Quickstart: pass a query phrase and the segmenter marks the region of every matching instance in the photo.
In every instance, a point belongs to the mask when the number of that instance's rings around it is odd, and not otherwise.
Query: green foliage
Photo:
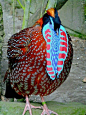
[[[24,9],[24,13],[23,22],[22,29],[29,27],[28,26],[28,22],[30,14],[30,8],[31,0],[26,0]]]
[[[15,3],[15,8],[18,8],[16,7],[21,8],[25,11],[24,12],[23,18],[22,29],[29,27],[28,26],[28,22],[30,15],[31,4],[35,5],[34,4],[34,3],[39,1],[35,0],[37,1],[27,0],[12,0],[14,6],[14,1],[17,1],[16,5]],[[56,0],[52,1],[53,0],[48,0],[46,8],[47,9],[51,7],[55,7],[56,5]],[[42,12],[44,6],[45,0],[43,0],[41,6],[41,13],[39,14],[41,18],[43,14],[43,10]],[[13,14],[14,17],[14,12]],[[14,9],[12,10],[14,11]],[[15,17],[14,18],[15,20]],[[15,25],[14,24],[14,26],[15,26]]]
[[[86,22],[86,2],[85,0],[84,8],[85,20]]]
[[[17,1],[21,7],[24,11],[24,15],[23,20],[22,29],[27,28],[28,24],[28,21],[30,13],[30,6],[31,0],[25,0],[24,4],[26,5],[24,7],[21,2],[19,1],[21,0],[17,0]]]
[[[17,0],[17,1],[22,9],[25,10],[25,9],[21,2],[19,1],[21,0]],[[25,1],[26,1],[27,0],[25,0]]]
[[[86,40],[86,35],[79,33],[72,33],[68,32],[71,36],[78,37],[84,40]]]

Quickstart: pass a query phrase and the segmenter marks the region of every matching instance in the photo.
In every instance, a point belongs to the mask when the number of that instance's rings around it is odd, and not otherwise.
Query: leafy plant
[[[28,21],[30,13],[30,8],[31,0],[25,0],[25,6],[23,6],[19,0],[17,0],[19,4],[24,11],[24,15],[23,20],[22,29],[26,28],[28,25]]]

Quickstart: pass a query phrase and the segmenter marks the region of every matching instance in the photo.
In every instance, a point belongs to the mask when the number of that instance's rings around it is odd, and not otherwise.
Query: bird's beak
[[[51,8],[47,10],[47,14],[55,18],[55,9],[53,8]]]

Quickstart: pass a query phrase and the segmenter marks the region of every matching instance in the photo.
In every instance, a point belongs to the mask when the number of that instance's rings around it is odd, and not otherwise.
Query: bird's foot
[[[51,115],[49,114],[59,115],[55,112],[50,110],[49,109],[47,113],[44,109],[42,113],[40,114],[42,115]]]
[[[22,115],[26,115],[25,114],[27,110],[29,111],[30,115],[32,115],[32,113],[31,109],[33,108],[38,109],[42,109],[42,107],[38,106],[34,107],[36,106],[31,105],[29,101],[28,96],[26,96],[26,104]]]
[[[49,114],[59,115],[57,113],[53,111],[48,109],[46,105],[46,103],[43,107],[43,113],[42,111],[41,115],[51,115]]]
[[[42,97],[41,96],[43,108],[43,113],[42,111],[41,115],[51,115],[49,114],[59,115],[57,113],[51,110],[49,110],[45,102],[44,103],[44,98]]]
[[[42,107],[38,106],[36,106],[36,107],[30,104],[31,105],[26,104],[25,107],[25,108],[22,115],[24,115],[28,109],[28,112],[29,110],[30,115],[32,115],[32,113],[31,109],[33,108],[38,109],[42,109]]]

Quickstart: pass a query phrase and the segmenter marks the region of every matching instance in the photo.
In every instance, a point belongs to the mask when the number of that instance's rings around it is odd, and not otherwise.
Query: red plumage
[[[68,38],[68,53],[66,59],[64,63],[64,66],[62,71],[58,79],[56,76],[55,80],[51,80],[47,73],[46,68],[46,42],[42,34],[42,26],[43,22],[42,18],[36,22],[34,26],[20,31],[20,32],[15,34],[9,39],[8,44],[8,48],[7,53],[9,61],[9,67],[7,71],[4,79],[6,80],[7,78],[7,84],[9,84],[10,84],[11,88],[19,95],[25,97],[28,95],[34,94],[35,95],[45,96],[50,94],[60,86],[66,79],[70,71],[72,60],[73,55],[73,51],[71,43],[71,39],[68,33],[67,32]],[[8,91],[7,89],[6,95],[7,97],[11,97]],[[18,97],[14,94],[13,95],[15,96],[12,96],[17,98]],[[9,85],[7,85],[8,88]]]
[[[9,77],[11,86],[18,94],[24,96],[33,94],[38,95],[47,95],[53,92],[56,88],[60,86],[67,77],[69,73],[71,65],[72,59],[72,47],[69,39],[69,42],[68,55],[66,59],[64,64],[64,68],[59,77],[60,78],[56,78],[54,81],[50,79],[46,71],[46,43],[41,32],[41,30],[40,25],[25,29],[16,34],[15,34],[10,38],[8,42],[8,46],[9,46],[7,51],[9,62],[9,71],[10,71],[7,75],[6,73],[6,77]]]

